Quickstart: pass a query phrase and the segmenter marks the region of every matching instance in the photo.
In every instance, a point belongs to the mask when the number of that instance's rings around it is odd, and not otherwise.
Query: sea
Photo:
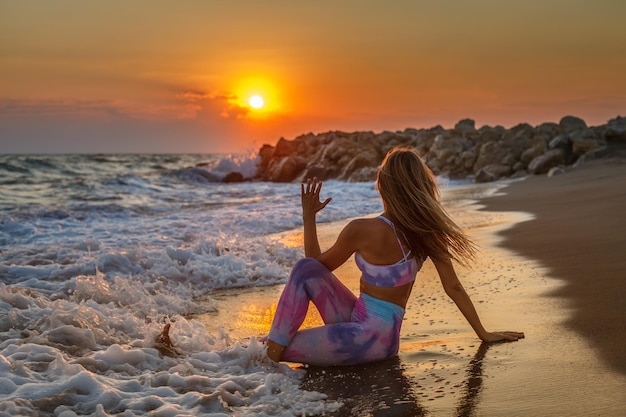
[[[225,308],[213,295],[221,291],[262,288],[284,284],[294,263],[304,256],[302,248],[277,238],[277,234],[301,229],[300,184],[245,181],[230,184],[221,181],[227,173],[236,171],[253,178],[258,160],[253,153],[240,155],[175,154],[21,155],[0,155],[0,416],[286,416],[321,415],[337,411],[342,405],[319,392],[303,389],[301,382],[307,369],[275,364],[265,357],[261,334],[232,338],[225,329],[209,329],[196,317]],[[352,183],[329,180],[323,184],[322,197],[331,196],[334,200],[317,216],[320,223],[339,221],[382,211],[382,205],[373,182]],[[176,323],[176,355],[165,355],[155,348],[155,339],[166,323]],[[454,202],[456,183],[442,180],[445,199]]]

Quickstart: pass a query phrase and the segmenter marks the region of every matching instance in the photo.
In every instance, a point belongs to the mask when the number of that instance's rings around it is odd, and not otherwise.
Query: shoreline
[[[500,232],[502,246],[538,261],[547,268],[550,275],[563,283],[550,295],[567,300],[573,309],[571,317],[566,320],[565,325],[584,337],[600,354],[603,360],[614,370],[626,376],[626,358],[623,347],[626,340],[626,306],[623,302],[622,295],[626,284],[623,278],[626,271],[626,217],[622,211],[626,206],[626,193],[623,188],[626,181],[626,159],[608,159],[590,162],[576,168],[571,168],[564,174],[552,177],[540,176],[531,176],[522,181],[510,184],[497,195],[481,199],[480,203],[486,206],[482,209],[493,212],[520,211],[530,213],[533,218]]]

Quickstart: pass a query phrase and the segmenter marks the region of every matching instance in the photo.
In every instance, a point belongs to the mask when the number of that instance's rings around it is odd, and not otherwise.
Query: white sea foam
[[[0,309],[2,316],[2,341],[0,345],[0,413],[7,415],[109,415],[121,413],[125,415],[230,415],[239,412],[243,415],[310,415],[336,409],[340,404],[325,401],[323,394],[303,391],[298,387],[303,371],[295,371],[284,365],[275,365],[265,357],[264,347],[252,337],[245,345],[229,342],[225,336],[208,334],[200,323],[172,313],[171,309],[184,299],[153,298],[146,292],[118,282],[110,286],[101,279],[89,283],[83,278],[69,299],[51,300],[35,291],[14,286],[0,285]],[[181,355],[174,358],[161,355],[154,347],[154,340],[164,320],[145,321],[148,315],[156,319],[160,315],[172,323],[170,337]]]

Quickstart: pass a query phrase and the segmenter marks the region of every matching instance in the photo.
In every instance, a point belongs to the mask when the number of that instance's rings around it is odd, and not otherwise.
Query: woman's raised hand
[[[323,209],[332,199],[328,197],[325,201],[321,202],[319,197],[322,186],[322,182],[315,177],[312,180],[307,178],[307,182],[301,184],[301,195],[302,201],[303,217],[306,218],[311,216],[314,217],[316,213]]]

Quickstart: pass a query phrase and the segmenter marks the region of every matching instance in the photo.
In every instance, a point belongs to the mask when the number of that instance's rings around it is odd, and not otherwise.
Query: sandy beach
[[[626,357],[624,346],[626,339],[626,305],[623,300],[624,279],[626,275],[626,216],[623,211],[626,206],[626,160],[620,159],[595,161],[570,170],[567,174],[548,178],[544,176],[530,178],[506,188],[506,195],[485,200],[487,210],[530,212],[535,218],[531,221],[520,223],[502,233],[504,246],[524,255],[537,260],[548,269],[551,276],[563,281],[564,285],[552,294],[568,301],[574,309],[572,315],[565,324],[582,336],[598,350],[603,360],[616,371],[626,375]]]
[[[626,405],[621,401],[626,388],[625,361],[620,347],[624,340],[624,304],[619,301],[625,262],[623,258],[625,219],[618,211],[624,204],[623,181],[626,177],[626,164],[621,161],[598,161],[555,177],[531,177],[505,186],[497,195],[477,202],[472,200],[472,186],[467,189],[468,199],[465,203],[448,209],[453,217],[461,216],[460,223],[472,225],[467,230],[481,248],[477,261],[472,269],[457,268],[457,272],[474,302],[484,325],[491,330],[517,330],[526,332],[526,338],[520,342],[486,345],[481,343],[442,289],[432,263],[428,261],[420,273],[407,307],[399,357],[379,364],[346,368],[309,368],[303,383],[304,388],[322,392],[344,404],[336,416],[418,416],[423,415],[446,416],[607,416],[626,415]],[[215,294],[220,306],[218,313],[199,318],[209,327],[222,328],[234,340],[263,335],[269,327],[281,285],[250,291]],[[359,273],[352,261],[335,271],[352,290],[358,291]],[[330,245],[345,222],[320,225],[319,232],[322,248]],[[280,236],[298,245],[302,236],[297,231]],[[320,324],[312,308],[308,325]]]

